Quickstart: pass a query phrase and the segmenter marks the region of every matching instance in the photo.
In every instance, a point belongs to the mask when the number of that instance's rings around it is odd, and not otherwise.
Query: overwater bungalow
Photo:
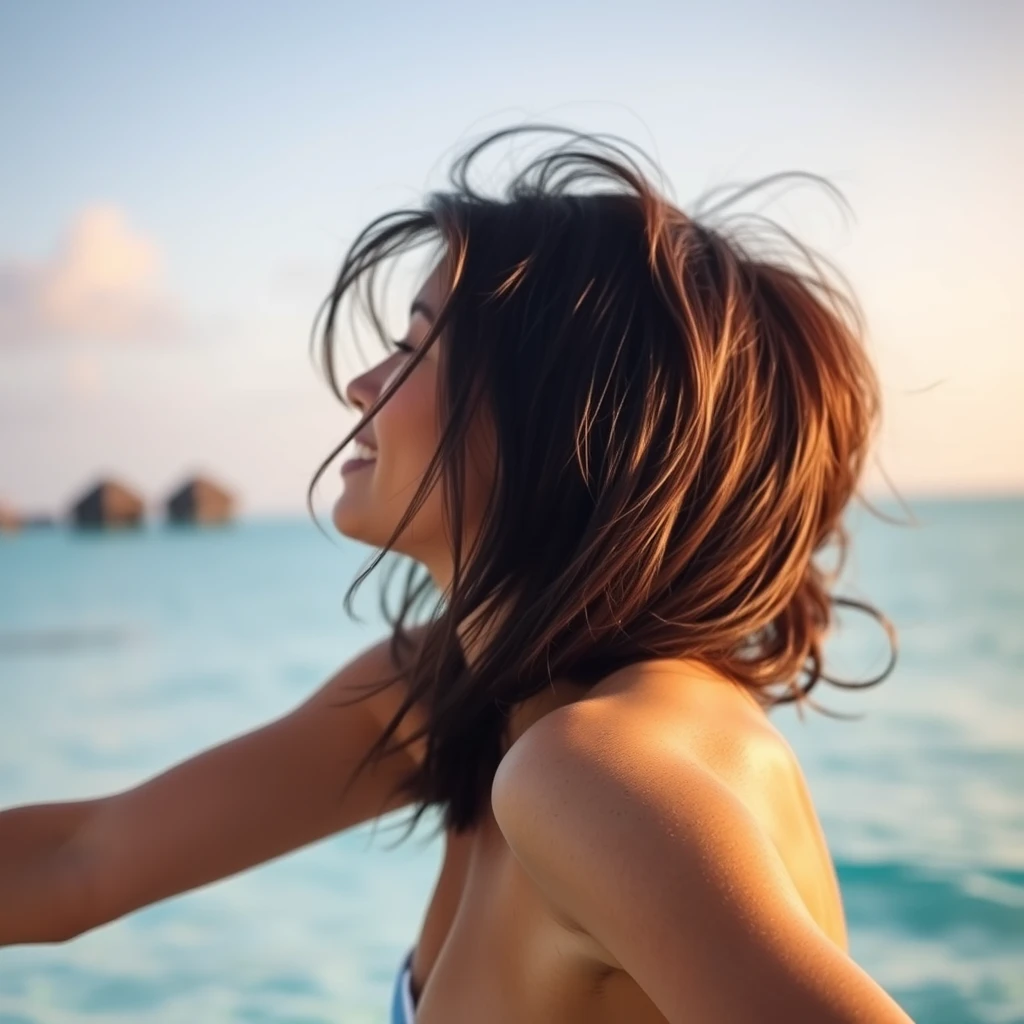
[[[71,507],[70,518],[73,526],[90,528],[113,527],[133,527],[141,525],[144,517],[144,504],[140,496],[125,485],[115,480],[101,479]]]
[[[204,476],[194,476],[183,483],[166,502],[166,513],[168,522],[175,524],[222,524],[233,520],[237,500],[230,492],[215,482]]]
[[[21,524],[21,518],[14,509],[13,507],[0,502],[0,533],[9,532],[14,532],[20,528]]]
[[[31,513],[21,516],[21,526],[26,529],[49,528],[56,526],[57,522],[56,518],[50,513]]]

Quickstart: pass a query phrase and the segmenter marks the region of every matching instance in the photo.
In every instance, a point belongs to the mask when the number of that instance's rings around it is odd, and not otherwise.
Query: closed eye
[[[408,354],[415,352],[415,347],[407,342],[399,340],[394,340],[390,343],[395,350]]]

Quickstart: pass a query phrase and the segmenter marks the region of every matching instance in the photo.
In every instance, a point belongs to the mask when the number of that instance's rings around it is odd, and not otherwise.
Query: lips
[[[368,459],[353,458],[345,461],[341,466],[340,470],[342,475],[344,475],[358,469],[375,465],[376,459]]]
[[[354,470],[373,465],[376,461],[378,452],[376,446],[369,441],[368,435],[364,433],[355,437],[352,442],[351,449],[351,457],[341,465],[341,473],[345,474]]]

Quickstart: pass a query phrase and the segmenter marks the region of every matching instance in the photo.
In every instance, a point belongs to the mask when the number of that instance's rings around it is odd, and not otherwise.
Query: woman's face
[[[357,437],[375,449],[373,461],[346,467],[345,463],[355,457],[351,444],[342,455],[342,476],[344,489],[333,510],[333,523],[343,535],[377,547],[384,546],[409,506],[424,476],[439,442],[437,395],[440,349],[444,338],[438,338],[400,387],[359,433]],[[411,358],[410,351],[421,347],[445,298],[443,263],[430,274],[411,305],[409,329],[398,350],[347,384],[347,398],[364,412]],[[442,513],[442,487],[439,479],[414,517],[393,544],[393,549],[423,562],[442,587],[451,574],[451,544],[444,528]],[[482,511],[487,484],[478,477],[479,458],[471,460],[466,483],[466,533],[472,533]]]

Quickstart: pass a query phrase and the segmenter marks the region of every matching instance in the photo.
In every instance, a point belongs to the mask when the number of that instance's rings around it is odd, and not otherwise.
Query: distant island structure
[[[21,518],[15,510],[10,506],[0,502],[0,533],[17,531],[21,525]]]
[[[121,482],[110,479],[101,479],[72,506],[70,517],[73,526],[84,528],[136,527],[141,525],[144,517],[144,504],[141,497]]]
[[[21,526],[24,528],[49,528],[56,525],[56,520],[53,515],[46,513],[33,513],[21,516]]]
[[[184,482],[171,496],[166,503],[166,513],[168,522],[172,524],[222,524],[230,522],[234,517],[237,502],[233,494],[209,478],[197,475]]]

